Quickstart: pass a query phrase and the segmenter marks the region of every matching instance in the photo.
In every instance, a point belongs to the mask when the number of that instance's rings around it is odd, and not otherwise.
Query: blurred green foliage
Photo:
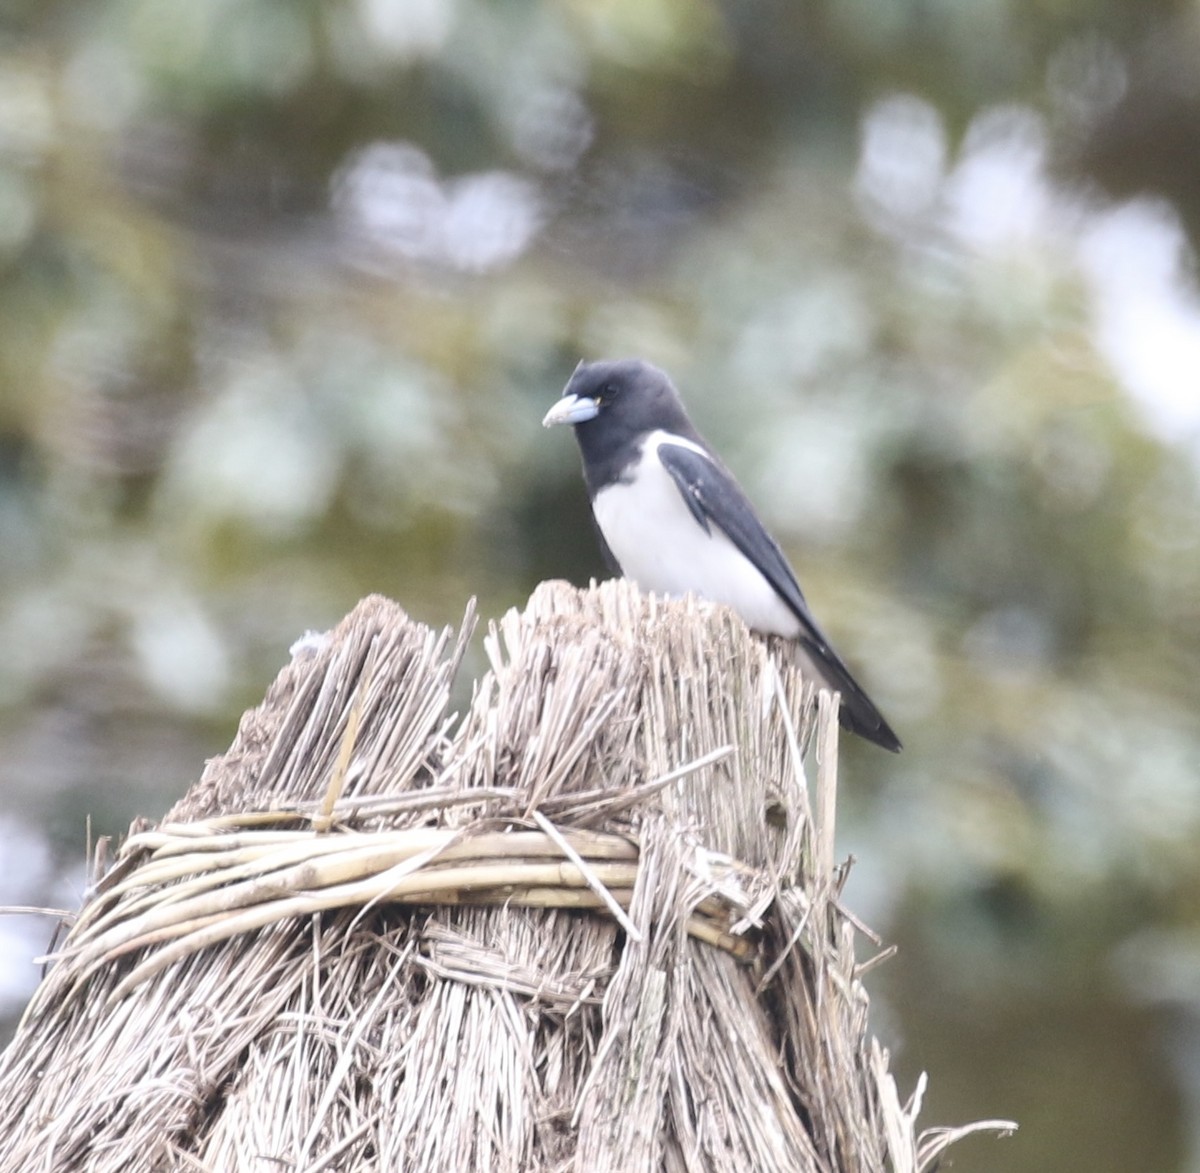
[[[1017,1117],[1024,1133],[965,1147],[958,1168],[1184,1169],[1197,1131],[1197,977],[1171,959],[1194,955],[1200,875],[1200,391],[1200,304],[1189,237],[1200,223],[1195,6],[1145,0],[724,0],[90,0],[25,0],[0,15],[0,707],[0,850],[13,866],[5,903],[72,898],[85,813],[105,832],[163,810],[224,744],[305,628],[329,626],[367,591],[385,591],[431,624],[454,622],[473,593],[487,616],[521,603],[539,578],[600,575],[573,445],[537,424],[578,358],[640,354],[666,367],[789,551],[814,606],[907,743],[901,758],[845,746],[843,840],[860,858],[848,899],[905,951],[877,977],[877,1002],[906,1069],[930,1068],[932,1118]]]

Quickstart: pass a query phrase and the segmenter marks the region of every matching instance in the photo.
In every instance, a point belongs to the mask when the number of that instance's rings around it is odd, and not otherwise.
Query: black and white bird
[[[605,558],[613,571],[634,581],[644,590],[676,597],[687,593],[730,606],[753,630],[794,640],[803,666],[819,684],[841,694],[840,716],[843,727],[892,752],[902,748],[898,738],[830,644],[813,617],[786,557],[762,524],[741,487],[691,423],[677,391],[665,372],[639,359],[580,363],[543,425],[572,424],[582,454],[584,475]]]

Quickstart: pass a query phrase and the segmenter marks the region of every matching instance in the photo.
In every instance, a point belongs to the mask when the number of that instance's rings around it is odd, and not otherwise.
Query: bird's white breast
[[[793,637],[801,631],[799,621],[749,559],[711,522],[707,533],[690,511],[675,481],[656,457],[659,445],[675,444],[707,456],[698,445],[658,430],[646,438],[639,461],[634,464],[632,480],[607,486],[594,496],[593,509],[599,528],[625,575],[644,590],[672,596],[690,593],[732,607],[753,630]]]

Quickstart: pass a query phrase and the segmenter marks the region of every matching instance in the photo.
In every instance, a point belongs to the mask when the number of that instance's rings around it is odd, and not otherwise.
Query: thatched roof
[[[856,942],[874,951],[838,901],[843,874],[832,861],[837,731],[830,697],[817,704],[793,667],[722,609],[647,599],[622,582],[584,591],[548,583],[485,640],[491,667],[459,724],[445,712],[472,618],[458,635],[431,632],[384,598],[368,598],[330,635],[306,641],[222,755],[158,828],[134,832],[76,920],[0,1064],[0,1170],[323,1170],[836,1171],[929,1169],[958,1132],[915,1133],[916,1102],[902,1102],[868,1022]],[[801,747],[817,742],[817,779],[807,779]]]

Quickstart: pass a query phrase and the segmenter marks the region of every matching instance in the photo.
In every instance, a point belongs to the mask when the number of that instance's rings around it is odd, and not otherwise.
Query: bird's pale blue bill
[[[591,398],[570,394],[565,396],[552,406],[542,421],[544,427],[565,424],[574,425],[594,419],[599,412],[599,405]]]

